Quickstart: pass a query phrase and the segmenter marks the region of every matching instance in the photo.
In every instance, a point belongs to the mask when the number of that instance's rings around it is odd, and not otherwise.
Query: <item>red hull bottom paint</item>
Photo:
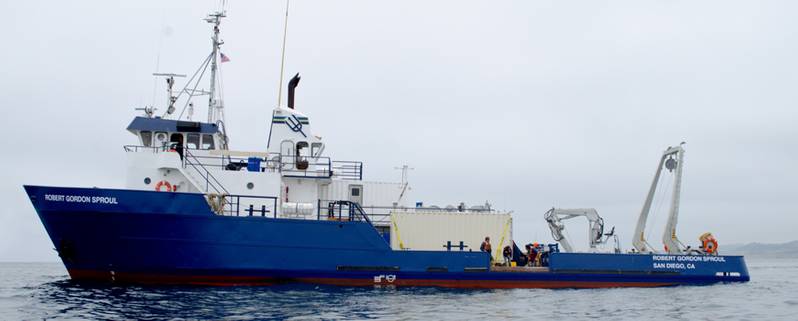
[[[376,283],[371,279],[329,278],[302,278],[280,279],[263,277],[200,275],[174,275],[135,273],[123,273],[108,271],[82,270],[69,270],[70,277],[74,280],[81,280],[97,282],[160,285],[190,285],[213,286],[266,286],[294,282],[341,286],[384,286],[417,287],[469,288],[478,289],[543,288],[547,289],[570,288],[603,288],[626,287],[653,287],[672,286],[677,284],[671,283],[643,282],[598,282],[576,281],[523,281],[493,280],[461,280],[429,279],[406,279]]]

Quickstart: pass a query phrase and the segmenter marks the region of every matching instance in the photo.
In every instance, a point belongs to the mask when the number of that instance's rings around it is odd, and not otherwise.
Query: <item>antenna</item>
[[[173,96],[173,87],[175,83],[174,77],[178,77],[183,78],[187,76],[182,74],[166,73],[153,73],[153,76],[160,77],[165,77],[167,85],[167,109],[166,113],[170,115],[175,111],[174,105],[177,100],[177,96]]]
[[[401,177],[401,184],[405,185],[408,181],[408,173],[410,170],[414,170],[415,169],[408,166],[410,165],[405,164],[400,167],[394,167],[394,169],[403,171],[402,172]]]
[[[208,15],[204,20],[213,25],[213,30],[212,43],[213,47],[211,57],[211,66],[210,85],[208,107],[208,123],[216,123],[216,110],[218,107],[216,97],[216,81],[217,63],[219,48],[224,42],[219,40],[219,27],[222,18],[226,17],[226,11],[218,11]]]
[[[285,53],[287,33],[289,10],[290,0],[286,0],[286,8],[284,26],[284,35],[282,45],[281,61],[279,81],[278,90],[278,98],[277,107],[281,106],[282,92],[282,86],[284,74],[284,69]]]
[[[403,202],[404,197],[409,185],[407,179],[409,170],[413,170],[415,168],[411,168],[406,164],[405,164],[400,167],[394,167],[394,169],[400,170],[402,171],[402,175],[401,182],[402,189],[399,196],[397,202],[394,204],[399,204]]]
[[[146,117],[148,118],[152,118],[154,114],[155,110],[157,110],[158,109],[151,106],[148,107],[138,108],[134,108],[134,110],[141,111],[143,111]]]

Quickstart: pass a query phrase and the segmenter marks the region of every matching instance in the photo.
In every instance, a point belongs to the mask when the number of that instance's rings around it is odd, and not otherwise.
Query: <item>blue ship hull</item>
[[[307,282],[325,284],[364,286],[379,285],[459,287],[468,288],[588,288],[633,286],[638,287],[749,281],[749,276],[743,256],[709,256],[621,254],[557,253],[551,255],[549,268],[522,272],[517,269],[491,270],[488,253],[451,251],[393,251],[369,222],[352,222],[216,215],[211,211],[202,194],[156,192],[112,189],[24,186],[31,201],[71,277],[76,280],[128,283],[225,285],[264,285],[283,282]]]

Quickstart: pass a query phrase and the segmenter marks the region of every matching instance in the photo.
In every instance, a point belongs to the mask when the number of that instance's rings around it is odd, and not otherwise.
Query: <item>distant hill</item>
[[[725,255],[742,255],[756,257],[789,258],[798,258],[798,240],[789,242],[777,244],[760,243],[736,244],[720,245],[719,248],[720,254]]]

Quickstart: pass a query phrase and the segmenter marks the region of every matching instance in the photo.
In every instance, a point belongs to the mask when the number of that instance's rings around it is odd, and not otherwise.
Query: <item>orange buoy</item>
[[[713,254],[717,253],[718,247],[718,243],[717,241],[711,233],[703,233],[698,239],[702,242],[702,246],[705,252],[709,254]]]
[[[702,244],[705,251],[710,254],[714,254],[717,250],[718,246],[718,242],[713,238],[709,238],[704,240],[703,244]]]
[[[163,191],[169,192],[173,191],[173,187],[172,186],[168,181],[163,180],[158,182],[155,188],[156,191]],[[162,190],[162,187],[166,187],[166,189],[164,190]]]

